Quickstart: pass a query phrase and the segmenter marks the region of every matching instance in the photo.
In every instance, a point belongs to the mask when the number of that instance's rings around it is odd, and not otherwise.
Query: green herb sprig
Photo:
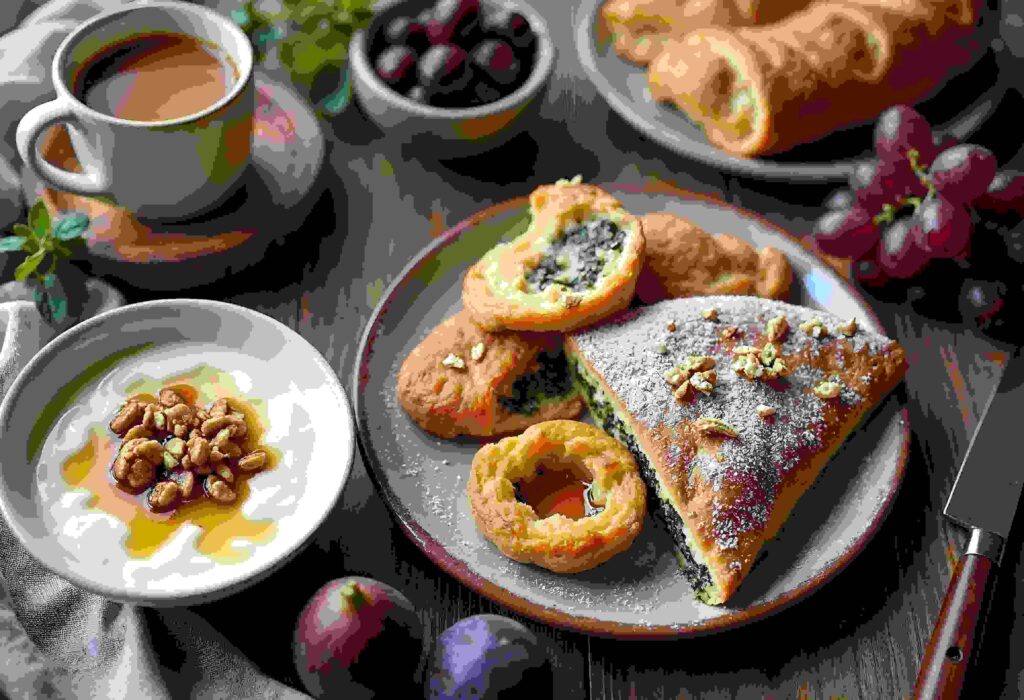
[[[247,0],[231,14],[234,19],[250,37],[261,60],[271,44],[279,40],[279,59],[295,82],[308,87],[312,86],[318,74],[329,68],[336,70],[343,68],[347,59],[348,45],[355,32],[369,24],[373,16],[373,0],[282,0],[280,12],[271,13],[260,10],[255,0]]]
[[[74,254],[74,246],[81,243],[91,221],[85,214],[77,213],[64,216],[53,223],[44,203],[39,199],[30,210],[27,224],[15,224],[12,228],[13,235],[0,237],[0,253],[23,252],[29,254],[17,267],[14,274],[15,280],[22,281],[32,279],[41,285],[41,291],[37,291],[36,300],[44,314],[54,321],[60,322],[67,316],[68,300],[50,292],[56,287],[58,262],[62,259],[70,259]]]

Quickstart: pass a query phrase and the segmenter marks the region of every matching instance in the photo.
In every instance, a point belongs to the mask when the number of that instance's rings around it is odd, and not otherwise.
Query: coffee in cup
[[[80,68],[72,80],[73,92],[77,98],[96,111],[123,119],[145,122],[163,121],[182,118],[202,111],[224,98],[239,79],[239,70],[227,53],[218,46],[189,35],[174,33],[161,33],[136,36],[107,46]]]
[[[32,109],[21,119],[16,133],[19,155],[41,180],[58,189],[82,195],[102,196],[139,217],[182,219],[204,211],[226,198],[248,166],[251,156],[255,100],[252,47],[248,38],[231,19],[206,8],[173,0],[157,0],[129,5],[97,16],[72,32],[59,47],[53,61],[52,77],[57,98]],[[38,150],[39,137],[54,124],[66,125],[81,172],[66,171],[47,161]]]

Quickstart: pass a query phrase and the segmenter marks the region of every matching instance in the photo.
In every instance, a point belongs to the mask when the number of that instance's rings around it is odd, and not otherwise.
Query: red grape
[[[914,149],[918,152],[920,161],[930,162],[935,153],[932,130],[925,118],[913,109],[904,105],[897,105],[883,112],[876,125],[874,139],[875,150],[881,160],[889,162],[907,161],[909,152]]]
[[[994,154],[985,148],[971,144],[961,144],[948,149],[939,154],[929,168],[929,176],[935,189],[939,191],[945,199],[958,204],[969,205],[986,191],[996,174],[997,163]]]
[[[961,205],[952,203],[942,195],[929,195],[919,206],[913,218],[917,225],[914,230],[917,245],[934,257],[949,258],[961,256],[966,252],[972,234],[973,226],[969,212]]]
[[[928,189],[920,180],[908,161],[891,161],[877,160],[857,166],[849,181],[859,204],[871,213],[880,213],[884,204],[897,202],[908,196],[924,197]]]
[[[926,267],[930,259],[930,255],[917,244],[919,226],[913,217],[899,219],[887,226],[882,233],[882,241],[879,251],[879,262],[883,270],[893,278],[907,279],[914,276]]]
[[[831,211],[819,218],[815,225],[813,239],[818,249],[825,254],[847,258],[858,258],[870,250],[878,242],[878,230],[872,219],[871,215],[860,206],[854,205],[848,209]]]
[[[824,204],[827,209],[831,211],[851,208],[855,202],[855,197],[852,191],[846,188],[842,188],[832,193],[826,200]]]
[[[986,192],[975,201],[976,207],[1000,213],[1006,213],[1012,211],[1018,214],[1024,214],[1024,172],[1005,170],[997,172],[988,187]]]

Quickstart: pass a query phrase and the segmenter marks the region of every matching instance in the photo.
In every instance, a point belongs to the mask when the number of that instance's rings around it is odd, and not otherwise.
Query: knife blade
[[[971,440],[944,510],[946,516],[969,528],[978,528],[1006,539],[1017,509],[1024,481],[1024,470],[1017,468],[1014,460],[1007,460],[1007,443],[1020,431],[1024,409],[1024,382],[1006,388],[1006,382],[1015,383],[1017,378],[1005,370],[997,391],[990,397],[979,424]]]
[[[1010,531],[1024,484],[1024,474],[1014,459],[1007,459],[1007,443],[1020,429],[1020,418],[1024,410],[1024,384],[1021,380],[1022,359],[1015,355],[1007,364],[996,390],[988,400],[963,460],[944,510],[944,515],[971,530],[969,543],[952,576],[918,675],[914,697],[918,699],[959,698],[972,655],[977,625],[986,608],[986,594],[991,575],[1000,562],[1004,542]]]

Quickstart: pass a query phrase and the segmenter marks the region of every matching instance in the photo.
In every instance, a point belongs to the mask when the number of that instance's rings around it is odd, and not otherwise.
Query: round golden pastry
[[[554,420],[532,425],[523,434],[481,447],[474,458],[467,489],[473,516],[479,529],[506,556],[516,561],[534,564],[558,573],[575,573],[593,568],[628,548],[640,532],[646,512],[646,490],[633,457],[623,445],[597,427],[577,421]],[[517,501],[514,483],[532,477],[541,465],[551,468],[575,468],[592,475],[591,502],[604,508],[599,512],[577,520],[556,512],[542,520],[530,505]]]
[[[512,241],[495,246],[468,270],[464,280],[462,301],[477,325],[488,331],[571,331],[596,322],[628,306],[633,296],[643,259],[644,239],[639,221],[622,207],[618,200],[600,188],[573,180],[537,188],[530,196],[531,221],[527,230]]]
[[[792,278],[791,266],[782,252],[770,246],[758,251],[747,241],[729,234],[712,235],[685,218],[666,212],[658,212],[640,217],[645,239],[645,261],[636,290],[640,300],[649,304],[669,298],[722,294],[727,295],[754,295],[766,298],[782,299],[788,294]]]

